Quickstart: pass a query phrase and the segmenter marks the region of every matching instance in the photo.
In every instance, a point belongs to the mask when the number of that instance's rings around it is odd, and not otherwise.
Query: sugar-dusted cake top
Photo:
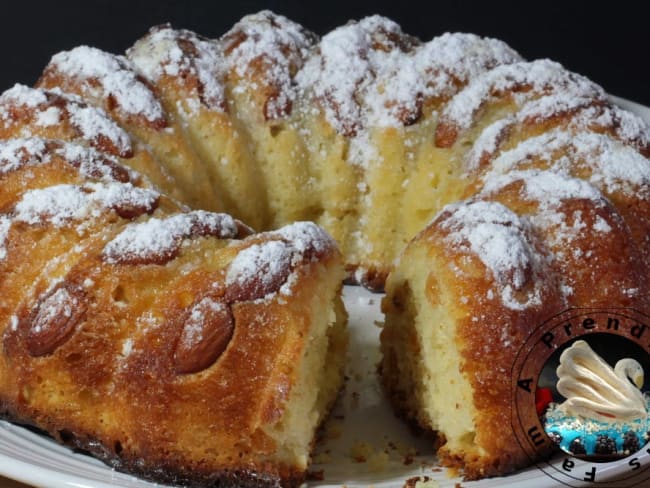
[[[37,134],[39,130],[68,123],[79,132],[78,138],[87,142],[97,149],[117,156],[128,157],[132,155],[133,150],[130,136],[113,120],[103,110],[88,104],[79,97],[75,95],[63,92],[57,88],[50,90],[29,87],[18,84],[0,95],[0,124],[4,124],[6,129],[14,125],[20,125],[20,136],[25,137],[30,137]]]
[[[220,238],[237,238],[240,233],[240,227],[232,217],[226,214],[221,214],[202,211],[194,211],[162,218],[151,218],[145,222],[133,223],[127,226],[112,240],[105,247],[103,251],[103,258],[110,263],[138,264],[143,263],[163,263],[177,255],[184,239],[203,236],[214,236]]]
[[[140,117],[155,126],[166,126],[165,112],[159,100],[142,78],[138,76],[130,62],[122,56],[113,55],[89,46],[80,46],[68,51],[61,52],[53,56],[43,76],[56,76],[60,74],[71,78],[73,83],[80,83],[82,91],[89,96],[110,99],[117,110],[128,116]]]

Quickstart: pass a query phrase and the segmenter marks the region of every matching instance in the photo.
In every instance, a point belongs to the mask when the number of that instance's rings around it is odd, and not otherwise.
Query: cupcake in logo
[[[650,427],[650,396],[642,391],[644,383],[644,369],[638,360],[632,357],[623,357],[611,365],[584,340],[578,340],[562,351],[556,371],[557,380],[553,388],[541,389],[538,396],[538,411],[541,415],[545,431],[549,438],[565,452],[575,457],[598,462],[606,462],[625,457],[640,450],[648,442]]]

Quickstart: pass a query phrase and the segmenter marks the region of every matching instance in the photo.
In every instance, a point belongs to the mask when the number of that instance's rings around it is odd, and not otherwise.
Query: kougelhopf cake
[[[562,311],[574,307],[630,307],[641,311],[648,308],[650,188],[650,163],[647,158],[648,130],[636,119],[609,104],[595,86],[583,83],[582,98],[566,98],[567,85],[557,85],[557,95],[537,63],[495,69],[471,82],[446,107],[436,131],[437,142],[455,149],[459,157],[456,171],[464,171],[469,182],[465,190],[466,199],[446,205],[426,228],[408,245],[388,282],[382,307],[387,317],[381,336],[383,380],[392,399],[402,413],[428,429],[437,431],[443,446],[438,452],[444,463],[462,468],[468,479],[509,472],[531,462],[513,433],[512,372],[517,354],[534,328]],[[508,76],[495,81],[494,72],[508,72]],[[467,147],[465,137],[472,137],[474,142]]]
[[[532,325],[572,305],[644,306],[648,264],[648,197],[650,132],[639,118],[612,105],[601,87],[549,60],[526,62],[503,42],[467,34],[445,34],[425,43],[402,32],[397,24],[378,15],[352,22],[320,37],[285,18],[267,11],[246,17],[216,41],[165,25],[154,28],[121,56],[84,46],[54,55],[34,88],[17,85],[0,96],[1,240],[3,345],[0,396],[5,416],[36,424],[64,442],[83,447],[120,468],[166,482],[293,485],[303,478],[313,434],[341,383],[345,316],[338,293],[343,275],[376,291],[386,287],[381,373],[390,397],[404,415],[439,433],[443,463],[461,467],[468,479],[507,473],[528,462],[510,433],[509,364]]]
[[[303,481],[315,432],[341,387],[346,346],[346,315],[339,295],[345,270],[334,242],[323,230],[310,223],[295,223],[270,233],[252,234],[250,228],[226,214],[183,210],[178,204],[149,187],[141,176],[121,165],[116,157],[73,143],[35,137],[0,141],[0,177],[1,191],[0,241],[2,352],[0,363],[0,412],[3,417],[38,427],[64,443],[87,451],[117,468],[160,482],[207,486],[297,486]]]
[[[443,201],[458,197],[447,173],[439,173],[434,160],[447,155],[435,148],[433,136],[439,110],[468,80],[499,65],[519,62],[521,58],[502,42],[466,34],[447,34],[425,44],[403,33],[395,23],[377,15],[336,29],[321,39],[282,16],[265,12],[245,17],[219,40],[211,41],[184,30],[163,26],[154,28],[121,57],[84,46],[54,56],[37,84],[40,88],[74,93],[90,104],[105,110],[117,123],[149,149],[175,183],[182,201],[194,207],[225,211],[259,230],[270,230],[297,220],[313,221],[327,229],[341,247],[350,276],[372,288],[381,289],[387,273],[404,245],[428,222]]]

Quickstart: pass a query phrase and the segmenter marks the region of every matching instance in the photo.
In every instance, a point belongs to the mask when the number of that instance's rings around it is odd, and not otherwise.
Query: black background
[[[0,92],[18,82],[33,84],[52,54],[82,44],[93,45],[112,52],[122,52],[154,25],[170,21],[176,27],[188,28],[208,37],[219,37],[244,15],[266,8],[285,15],[321,35],[353,18],[354,20],[376,12],[400,22],[404,31],[427,40],[446,31],[465,31],[503,39],[528,59],[547,57],[560,62],[570,69],[586,75],[604,87],[610,93],[650,106],[650,75],[647,67],[650,60],[650,17],[645,13],[644,2],[606,2],[604,7],[598,2],[501,2],[493,1],[471,3],[451,0],[422,2],[391,1],[357,2],[332,1],[324,3],[293,1],[186,2],[163,0],[149,2],[116,0],[108,1],[18,2],[3,2],[0,11]]]

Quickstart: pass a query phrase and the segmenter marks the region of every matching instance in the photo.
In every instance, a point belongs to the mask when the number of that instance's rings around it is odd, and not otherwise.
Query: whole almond
[[[174,367],[177,373],[182,374],[196,373],[210,367],[221,355],[225,350],[232,337],[234,329],[234,320],[229,305],[217,299],[206,297],[197,302],[189,309],[184,318],[184,325],[174,353]]]
[[[69,339],[76,329],[78,324],[82,322],[85,318],[87,307],[85,295],[80,289],[69,287],[64,285],[56,287],[48,293],[41,297],[32,311],[28,316],[27,349],[31,356],[41,356],[50,354]]]

